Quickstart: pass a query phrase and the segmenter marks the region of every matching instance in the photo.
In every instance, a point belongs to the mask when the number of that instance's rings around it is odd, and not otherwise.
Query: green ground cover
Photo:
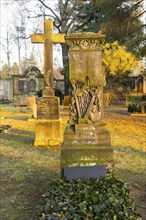
[[[41,197],[48,189],[52,180],[56,180],[60,178],[60,146],[44,149],[40,148],[36,148],[33,146],[34,140],[34,129],[35,125],[34,121],[30,121],[26,120],[33,114],[25,108],[21,108],[1,105],[1,125],[11,125],[10,129],[0,134],[1,138],[1,164],[0,162],[1,170],[1,220],[33,220],[37,219],[39,212],[39,208]],[[133,197],[134,198],[138,209],[143,216],[143,220],[146,219],[145,208],[145,175],[144,171],[145,163],[145,129],[145,117],[136,117],[125,114],[125,108],[119,107],[121,108],[110,107],[105,114],[105,120],[107,124],[107,127],[111,134],[112,146],[114,150],[115,166],[116,177],[123,180],[129,188]],[[67,120],[66,116],[63,120],[63,130]]]

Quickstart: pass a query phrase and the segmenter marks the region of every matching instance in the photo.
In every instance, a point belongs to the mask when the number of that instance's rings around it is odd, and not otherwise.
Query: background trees
[[[143,4],[145,0],[76,0],[56,0],[56,4],[55,6],[51,4],[55,1],[41,0],[36,0],[35,2],[31,0],[22,0],[18,1],[14,0],[10,0],[13,2],[17,2],[19,5],[18,9],[28,9],[20,13],[18,12],[17,14],[22,16],[17,16],[19,21],[18,24],[15,21],[15,42],[19,45],[18,41],[24,44],[27,45],[25,40],[26,38],[26,32],[29,35],[36,32],[41,32],[43,28],[42,22],[44,18],[52,18],[54,21],[54,25],[58,33],[62,33],[66,34],[70,32],[88,31],[97,32],[101,30],[103,34],[106,34],[106,40],[112,47],[111,52],[113,49],[113,44],[116,40],[119,45],[126,47],[128,51],[136,55],[136,57],[141,57],[145,55],[145,48],[144,39],[145,41],[143,30],[145,24],[142,23],[141,18],[144,12]],[[116,83],[117,82],[116,78],[119,74],[123,75],[124,73],[128,74],[128,70],[125,70],[125,65],[123,65],[117,73],[113,75],[111,71],[111,65],[109,69],[108,69],[105,63],[106,70],[107,80],[114,78]],[[67,79],[68,54],[66,44],[61,44],[62,49],[62,53],[65,78]],[[28,19],[34,23],[35,23],[34,27],[28,32],[26,22],[28,25]],[[117,68],[117,61],[115,57],[119,55],[117,53],[112,62],[113,67]],[[27,46],[25,46],[25,58],[27,58]],[[30,7],[32,1],[35,6]],[[20,27],[24,27],[21,33]],[[106,48],[104,48],[104,52],[109,50]],[[123,59],[121,57],[121,62],[125,63]],[[107,61],[109,59],[106,57]],[[124,55],[120,53],[122,56]]]
[[[44,0],[38,0],[38,7],[40,7],[40,13],[35,16],[35,17],[39,16],[50,17],[54,20],[54,24],[57,29],[59,33],[67,34],[68,32],[79,31],[89,31],[98,32],[100,29],[106,36],[106,42],[112,42],[117,41],[121,44],[126,46],[129,50],[137,55],[141,56],[141,51],[144,47],[144,40],[145,40],[143,32],[144,25],[140,19],[144,13],[144,9],[143,6],[144,0],[107,0],[63,0],[58,0],[58,3],[54,9],[51,6],[51,2]],[[65,54],[63,58],[63,64],[65,64]],[[63,49],[63,55],[65,52],[64,47]]]
[[[89,31],[95,32],[102,31],[103,34],[106,34],[106,42],[112,43],[116,41],[121,45],[123,45],[128,49],[126,50],[134,53],[138,57],[142,57],[145,53],[145,43],[144,45],[145,37],[143,31],[145,24],[143,24],[141,18],[144,12],[143,4],[143,0],[94,0],[59,0],[55,8],[53,9],[48,1],[44,0],[38,0],[38,5],[40,8],[44,17],[49,17],[53,18],[55,27],[57,28],[58,32],[66,34],[70,32]],[[63,62],[64,67],[68,64],[67,51],[66,45],[62,44]],[[119,75],[121,70],[121,77],[125,71],[126,75],[129,71],[125,70],[125,65],[120,64]],[[111,74],[111,78],[115,78],[115,82],[121,82],[121,80],[116,78],[117,74]],[[117,67],[116,63],[117,61],[114,56],[114,60],[112,60],[113,66]],[[111,68],[107,71],[106,67],[107,80],[109,80],[109,73]],[[121,63],[125,64],[125,62],[121,57]],[[122,57],[122,51],[120,54]],[[104,48],[105,52],[107,49]],[[126,67],[129,68],[129,65]],[[113,47],[111,50],[113,51]],[[40,16],[41,14],[37,15]]]
[[[144,13],[143,0],[135,1],[137,0],[107,0],[109,1],[103,0],[93,0],[88,4],[84,5],[80,10],[81,10],[77,24],[75,24],[74,30],[78,30],[98,32],[100,29],[106,36],[106,41],[111,42],[118,41],[121,45],[125,45],[128,49],[130,51],[140,56],[142,50],[144,46],[144,41],[145,39],[143,31],[144,25],[140,19]],[[88,22],[82,27],[83,20],[88,18]]]
[[[113,98],[119,98],[119,94],[124,96],[128,91],[133,82],[132,81],[130,77],[129,79],[129,73],[133,71],[136,66],[138,66],[138,60],[135,55],[134,55],[130,52],[127,51],[125,46],[120,46],[116,40],[115,42],[111,43],[105,43],[103,46],[103,62],[104,70],[106,74],[106,78],[105,95],[105,102],[106,106],[108,106]]]

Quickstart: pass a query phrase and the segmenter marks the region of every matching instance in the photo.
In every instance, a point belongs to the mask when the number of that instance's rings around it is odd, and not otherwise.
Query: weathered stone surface
[[[69,69],[70,91],[70,100],[71,114],[69,126],[66,129],[64,135],[64,141],[61,150],[61,171],[62,177],[64,174],[64,168],[88,166],[100,166],[107,167],[107,165],[113,163],[113,151],[111,147],[110,139],[110,135],[105,126],[103,119],[103,88],[105,84],[105,77],[104,73],[102,69],[101,52],[101,43],[104,37],[104,36],[100,34],[90,33],[85,33],[81,34],[72,34],[65,36],[66,42],[69,47]],[[80,178],[84,172],[81,168],[80,172]]]
[[[34,104],[36,104],[36,100],[37,102],[36,97],[37,96],[30,96],[32,97],[28,97],[27,100],[27,108],[34,110],[33,109]]]
[[[53,96],[55,95],[55,93],[53,89],[45,88],[42,92],[42,96],[44,97]]]
[[[50,19],[46,20],[44,20],[44,33],[42,34],[33,34],[31,37],[32,43],[44,43],[44,69],[45,75],[44,73],[45,81],[45,87],[48,87],[53,89],[54,86],[52,85],[54,84],[53,77],[53,43],[65,43],[64,34],[54,34],[53,31],[53,21]],[[46,92],[44,94],[46,97]]]
[[[64,96],[64,106],[67,106],[65,107],[69,106],[70,102],[69,100],[69,96]]]
[[[61,143],[62,143],[63,139],[62,130],[62,119],[58,119],[60,120],[36,120],[35,125],[35,139],[34,146],[50,146],[57,145]]]
[[[102,46],[101,48],[101,43],[105,36],[100,34],[90,33],[79,33],[77,34],[71,34],[65,37],[66,42],[69,46],[70,60],[69,66],[70,66],[69,72],[70,80],[75,79],[81,81],[85,83],[86,81],[85,77],[88,76],[90,77],[90,83],[93,85],[104,85],[105,83],[105,76],[103,71],[102,70],[101,52]]]
[[[38,100],[37,105],[37,119],[48,119],[50,120],[59,119],[59,98],[57,97],[53,97],[53,96],[51,97],[43,97]]]
[[[13,99],[13,83],[12,79],[6,80],[8,79],[0,79],[0,100],[8,100],[6,99],[10,100]]]
[[[28,97],[27,96],[23,96],[19,98],[19,106],[27,106],[28,104]]]
[[[70,90],[70,106],[71,114],[70,121],[78,122],[82,118],[95,122],[102,120],[103,116],[103,87],[105,84],[105,76],[104,72],[102,68],[101,53],[101,43],[104,37],[104,36],[100,34],[90,33],[85,33],[81,34],[72,34],[65,36],[66,42],[69,47],[69,54],[70,58],[69,67],[69,78],[71,87]]]
[[[112,163],[113,159],[113,149],[111,148],[110,137],[110,133],[106,130],[104,126],[99,126],[92,124],[83,124],[81,125],[77,125],[76,124],[77,128],[72,126],[67,128],[64,135],[64,142],[62,146],[61,153],[61,168],[65,167],[86,166],[104,165],[110,163]]]
[[[141,113],[144,114],[146,113],[146,102],[141,102],[140,105]]]
[[[36,120],[37,116],[37,104],[34,104],[33,107],[32,111],[33,109],[33,118],[35,118]]]

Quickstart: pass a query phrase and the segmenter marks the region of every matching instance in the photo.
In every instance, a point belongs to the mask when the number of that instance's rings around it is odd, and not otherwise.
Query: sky
[[[6,47],[6,32],[8,26],[8,29],[14,30],[14,26],[20,26],[16,13],[18,9],[17,10],[18,6],[16,3],[11,4],[12,0],[0,0],[0,15],[1,13],[0,22],[0,39],[1,43],[0,48],[0,70],[4,63],[7,63],[7,58],[3,46]],[[30,58],[32,51],[37,58],[38,63],[41,70],[43,69],[43,44],[33,44],[32,45],[31,40],[30,37],[27,41],[28,47],[27,45],[27,58]],[[61,46],[58,44],[54,46],[54,66],[62,66],[62,63]],[[26,35],[27,37],[34,33],[34,29],[36,29],[38,25],[37,19],[33,19],[29,20],[27,18],[26,25]],[[17,45],[13,40],[12,44],[10,46],[11,50],[10,61],[12,66],[14,62],[19,63],[18,56],[18,50]],[[34,10],[34,6],[36,2],[36,0],[31,0],[29,4],[28,5],[30,10]],[[24,47],[24,42],[21,48],[21,58],[23,58],[26,54]],[[43,18],[39,20],[39,28],[42,32],[43,30]],[[59,1],[57,0],[48,0],[53,9],[54,5]],[[57,33],[55,30],[53,31]]]

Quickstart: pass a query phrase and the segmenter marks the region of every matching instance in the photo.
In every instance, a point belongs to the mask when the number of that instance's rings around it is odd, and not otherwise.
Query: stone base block
[[[111,148],[110,135],[110,134],[104,126],[102,126],[91,124],[81,124],[83,125],[78,125],[74,127],[68,127],[65,132],[64,137],[64,143],[62,144],[61,153],[61,174],[65,173],[63,171],[65,167],[92,166],[99,166],[103,165],[108,166],[113,164],[113,149]]]
[[[70,147],[62,149],[61,154],[61,163],[63,167],[83,166],[87,166],[91,165],[92,166],[105,164],[110,162],[113,161],[113,152],[111,147],[107,146],[94,146],[88,145],[90,146],[74,147]]]
[[[35,139],[34,146],[49,146],[58,145],[63,142],[62,127],[62,119],[58,119],[60,120],[36,120],[35,125]]]

